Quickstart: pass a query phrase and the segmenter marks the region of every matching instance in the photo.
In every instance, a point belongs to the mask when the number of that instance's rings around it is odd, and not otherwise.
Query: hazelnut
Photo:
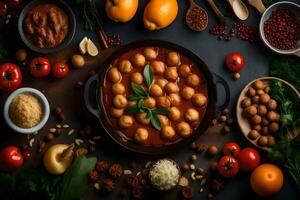
[[[257,113],[261,116],[262,116],[266,115],[268,111],[267,110],[266,106],[264,105],[259,105],[257,108]]]
[[[258,142],[257,140],[258,145],[262,146],[266,146],[268,143],[268,137],[266,136],[261,136],[258,140]]]
[[[260,80],[258,80],[253,83],[253,87],[258,90],[261,89],[265,88],[264,87],[264,83]]]
[[[270,110],[275,110],[277,107],[277,103],[274,99],[270,99],[268,103],[267,104],[267,108]]]
[[[256,95],[256,90],[251,87],[250,87],[247,92],[247,96],[252,97]]]
[[[251,119],[251,124],[255,125],[260,124],[262,119],[261,120],[261,116],[258,115],[254,115]]]
[[[261,94],[260,97],[260,102],[263,104],[267,104],[269,102],[270,98],[271,97],[267,94]]]
[[[273,122],[269,125],[269,129],[270,133],[275,133],[279,131],[279,124],[277,122]]]
[[[268,136],[268,144],[267,145],[271,147],[272,146],[274,145],[276,141],[274,136]]]
[[[256,140],[260,135],[257,130],[252,130],[248,133],[248,137],[252,140]]]
[[[16,53],[16,59],[20,62],[24,62],[26,60],[27,56],[27,52],[23,49],[19,49]]]
[[[241,107],[244,108],[249,107],[251,104],[251,99],[246,97],[246,98],[243,99],[241,103]]]
[[[194,153],[191,157],[192,162],[193,161],[196,161],[197,159],[197,157]]]
[[[218,149],[215,145],[211,145],[207,150],[207,154],[212,157],[216,155],[218,153]]]
[[[233,75],[233,79],[237,80],[240,79],[241,76],[240,73],[236,72],[237,73],[233,73],[232,77]]]
[[[268,135],[269,135],[269,129],[266,125],[264,128],[263,126],[260,132],[261,134],[265,136]]]

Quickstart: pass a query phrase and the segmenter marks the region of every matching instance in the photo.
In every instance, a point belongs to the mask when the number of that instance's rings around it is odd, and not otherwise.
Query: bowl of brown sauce
[[[18,22],[18,28],[20,36],[25,45],[32,50],[36,52],[45,54],[52,53],[56,52],[65,48],[69,45],[73,38],[75,33],[76,27],[76,21],[75,16],[72,10],[64,1],[60,0],[34,0],[27,4],[23,9],[20,14]]]
[[[225,81],[220,77],[211,73],[205,63],[197,56],[190,51],[182,47],[172,43],[156,40],[149,40],[131,43],[116,50],[101,66],[100,72],[95,76],[89,79],[86,84],[84,95],[86,105],[89,111],[97,117],[105,130],[112,139],[125,148],[135,152],[146,154],[161,154],[174,151],[191,143],[203,133],[207,130],[214,115],[217,110],[223,108],[216,106],[217,98],[216,83],[222,83],[227,91],[226,98],[227,103],[229,100],[229,89]],[[97,83],[97,88],[93,91],[91,86],[93,82]],[[91,98],[96,99],[93,107]]]

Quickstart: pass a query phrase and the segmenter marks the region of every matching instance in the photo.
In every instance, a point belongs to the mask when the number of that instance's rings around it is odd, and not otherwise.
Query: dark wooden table
[[[212,71],[220,75],[226,80],[230,87],[231,97],[230,105],[231,115],[235,118],[235,106],[239,93],[244,85],[255,78],[268,75],[268,65],[274,54],[264,47],[260,41],[253,44],[235,39],[230,42],[220,41],[215,37],[208,33],[208,28],[216,23],[215,16],[204,0],[196,2],[208,11],[209,17],[209,24],[207,29],[203,32],[199,33],[191,31],[185,26],[184,20],[185,13],[188,6],[188,1],[179,1],[179,13],[174,23],[166,29],[159,31],[151,32],[143,28],[142,19],[143,9],[147,1],[140,1],[139,11],[133,20],[126,24],[114,23],[105,16],[104,7],[104,1],[100,1],[98,7],[100,12],[103,17],[105,29],[109,34],[119,34],[125,44],[133,41],[147,39],[157,39],[170,41],[176,43],[185,47],[196,53],[200,58],[204,60]],[[72,70],[70,74],[67,78],[61,80],[57,80],[50,77],[40,80],[35,80],[28,75],[28,65],[21,67],[24,74],[23,86],[28,86],[36,88],[44,92],[48,99],[51,107],[60,106],[65,110],[68,125],[77,130],[83,126],[90,125],[93,127],[93,134],[100,134],[104,137],[98,142],[96,155],[100,159],[105,159],[112,163],[119,162],[127,164],[132,160],[136,160],[141,165],[147,161],[156,159],[162,157],[172,157],[180,163],[188,162],[189,158],[192,153],[188,147],[166,155],[152,157],[134,154],[124,150],[118,146],[109,138],[108,138],[96,119],[86,110],[83,100],[82,91],[74,88],[75,82],[85,80],[92,69],[97,70],[102,67],[101,63],[109,55],[113,52],[113,48],[101,52],[97,59],[87,58],[87,67],[80,70]],[[249,199],[258,198],[251,190],[249,181],[250,173],[241,173],[236,177],[228,182],[224,190],[216,195],[214,199]],[[221,127],[217,126],[210,129],[198,139],[207,146],[214,144],[220,147],[227,141],[235,140],[243,146],[241,147],[251,146],[242,135],[236,123],[232,131],[229,135],[222,135],[220,132]],[[60,53],[51,56],[52,60],[67,59],[77,51],[77,45],[84,36],[89,36],[95,40],[98,38],[91,33],[84,31],[78,8],[73,5],[72,0],[68,1],[76,13],[78,25],[75,37],[72,46]],[[246,66],[241,72],[241,79],[237,81],[231,79],[231,75],[224,66],[224,59],[230,52],[239,52],[245,55],[246,61]],[[5,124],[1,113],[0,122],[0,146],[11,144],[19,145],[25,142],[28,137],[12,132]],[[299,199],[300,195],[299,191],[288,175],[286,175],[283,190],[273,199]],[[160,194],[154,193],[146,199],[179,199],[177,190],[169,193]],[[118,190],[113,194],[106,196],[99,196],[90,189],[86,194],[85,199],[118,199]],[[245,23],[257,28],[260,16],[252,7],[248,6],[250,13],[250,17]],[[57,123],[52,115],[42,131],[36,136],[36,140],[43,138],[49,128],[54,127]],[[33,156],[29,163],[34,167],[40,165],[41,154],[36,153],[36,142],[32,148]],[[212,161],[217,159],[208,159],[202,154],[195,163],[199,166],[207,169]],[[64,135],[52,141],[49,145],[61,142],[69,142],[73,141],[75,136],[68,136]],[[0,97],[1,109],[8,94],[1,92]],[[216,0],[216,3],[224,10],[227,6],[226,1]],[[204,199],[207,193],[206,191],[197,195],[194,199]],[[222,103],[223,99],[222,88],[219,88],[219,93],[218,102]],[[17,41],[17,37],[10,36],[9,40],[13,41]],[[15,42],[18,48],[21,43]],[[261,152],[263,157],[265,157],[263,152]],[[292,0],[296,2],[299,0]]]

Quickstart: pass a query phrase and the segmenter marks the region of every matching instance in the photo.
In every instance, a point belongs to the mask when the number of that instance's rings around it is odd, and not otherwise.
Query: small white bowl
[[[50,113],[50,107],[47,98],[39,91],[35,89],[31,88],[21,88],[10,94],[10,95],[7,99],[4,106],[4,118],[9,127],[15,131],[19,133],[25,134],[29,134],[34,133],[40,130],[45,125],[48,120]],[[15,125],[10,118],[9,113],[9,108],[12,101],[17,95],[18,95],[23,93],[29,93],[37,97],[41,102],[43,106],[44,115],[43,116],[40,122],[35,126],[31,128],[22,128]]]

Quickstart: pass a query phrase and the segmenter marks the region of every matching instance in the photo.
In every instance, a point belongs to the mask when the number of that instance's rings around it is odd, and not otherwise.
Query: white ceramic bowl
[[[10,95],[7,99],[4,106],[4,118],[9,127],[15,131],[19,133],[26,134],[30,134],[36,132],[42,128],[46,123],[48,120],[50,113],[50,109],[48,101],[46,97],[39,91],[35,89],[31,88],[21,88],[10,94]],[[29,93],[35,96],[39,99],[43,106],[44,115],[43,116],[40,122],[35,126],[31,128],[22,128],[15,125],[10,118],[9,113],[9,107],[12,101],[17,95],[18,95],[23,93]]]

